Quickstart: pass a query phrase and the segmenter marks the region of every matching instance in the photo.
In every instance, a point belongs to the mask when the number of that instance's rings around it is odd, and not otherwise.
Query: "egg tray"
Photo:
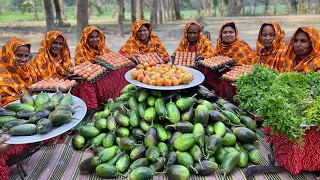
[[[236,79],[236,81],[232,81],[221,77],[220,79],[228,82],[233,83],[237,81]]]
[[[161,58],[161,62],[159,63],[155,61],[157,65],[158,64],[164,64],[167,62],[164,60],[163,59],[160,55],[157,55]],[[142,63],[140,59],[142,58],[137,57],[137,60],[139,64],[143,64]],[[153,58],[152,60],[154,61]],[[149,61],[148,64],[150,61],[149,59]]]
[[[200,57],[201,59],[201,56],[196,54],[195,58],[194,62],[195,60],[195,66],[194,67],[188,66],[185,67],[197,68],[199,64],[199,62],[198,64]],[[175,56],[171,56],[171,60],[172,64],[176,65],[178,64],[175,64]]]
[[[102,72],[104,73],[102,73],[95,78],[89,81],[85,79],[80,76],[76,75],[69,76],[68,79],[73,80],[71,79],[76,80],[83,80],[88,82],[92,84],[93,84],[99,79],[106,75],[109,71],[109,69],[107,69]]]
[[[112,66],[105,62],[100,59],[97,58],[95,61],[96,61],[96,63],[108,69],[116,70],[127,67],[134,65],[134,63],[131,63],[126,66],[116,67],[118,68],[113,68]]]
[[[93,79],[89,81],[87,79],[86,81],[90,83],[90,84],[94,84],[95,83],[101,78],[105,76],[109,71],[108,69],[106,70],[103,71],[103,72]],[[86,79],[82,79],[84,80]]]
[[[48,93],[53,93],[57,92],[57,89],[55,88],[51,89],[53,88],[49,88],[43,89],[45,88],[37,89],[31,88],[27,88],[27,90],[31,93],[39,93],[43,92]],[[70,90],[68,89],[60,89],[59,87],[59,91],[64,92],[62,93],[66,93]],[[71,89],[76,86],[78,85],[77,81],[75,85],[71,87]]]
[[[228,66],[231,66],[236,63],[236,60],[231,60],[233,61],[227,62],[227,63],[216,66],[213,68],[208,67],[203,65],[199,62],[198,64],[201,66],[206,68],[212,71],[218,71]]]

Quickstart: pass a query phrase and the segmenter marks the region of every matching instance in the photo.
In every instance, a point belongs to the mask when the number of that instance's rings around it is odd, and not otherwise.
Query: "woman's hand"
[[[139,64],[139,60],[138,62],[137,57],[138,57],[140,56],[135,54],[132,56],[125,56],[134,63],[137,64]]]
[[[9,136],[5,136],[7,137],[0,138],[0,154],[6,153],[6,152],[13,146],[9,144],[5,144],[3,143],[9,139]]]

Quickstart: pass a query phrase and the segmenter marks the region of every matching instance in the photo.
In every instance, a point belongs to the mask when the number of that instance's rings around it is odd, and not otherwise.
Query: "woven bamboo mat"
[[[79,174],[78,166],[82,161],[92,156],[92,151],[74,151],[71,145],[72,136],[65,136],[64,139],[60,139],[53,145],[43,147],[37,152],[28,158],[24,160],[22,164],[26,166],[27,175],[26,180],[33,180],[39,179],[44,180],[61,180],[59,179],[68,180],[99,180],[104,178],[98,177],[95,173],[88,175]],[[283,172],[281,173],[266,173],[255,176],[253,179],[258,180],[285,180],[289,179],[294,180],[312,180],[316,178],[312,172],[303,172],[294,176],[288,172]],[[270,151],[269,143],[266,142],[266,138],[260,130],[258,133],[260,153],[260,165],[269,165],[267,158]],[[226,180],[241,180],[246,179],[243,172],[246,168],[236,168],[231,174],[226,177]],[[189,179],[194,180],[209,180],[222,179],[222,174],[218,171],[210,176],[201,176],[191,175]],[[16,180],[20,179],[19,174],[11,174],[9,177],[10,180]],[[153,180],[166,180],[166,176],[155,176]],[[119,180],[121,179],[125,180],[128,178],[119,177],[114,179]]]

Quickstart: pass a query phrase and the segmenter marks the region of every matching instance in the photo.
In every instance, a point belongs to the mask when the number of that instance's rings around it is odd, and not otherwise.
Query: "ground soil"
[[[244,40],[250,44],[254,49],[259,29],[262,23],[268,21],[275,21],[280,23],[281,27],[285,32],[287,41],[289,40],[296,29],[301,26],[312,26],[320,30],[320,15],[312,15],[294,16],[290,16],[266,16],[244,17],[234,17],[212,18],[206,18],[203,20],[206,24],[203,30],[210,32],[211,36],[211,40],[215,46],[221,24],[229,21],[233,21],[238,25],[240,39]],[[29,22],[0,22],[0,43],[1,47],[10,37],[18,37],[32,44],[32,51],[36,52],[46,33],[44,21]],[[183,35],[183,30],[186,23],[190,21],[190,19],[187,20],[170,22],[163,25],[159,25],[153,29],[153,33],[157,34],[167,50],[169,54],[173,53]],[[94,20],[96,21],[89,21],[89,24],[97,25],[105,34],[107,39],[106,43],[108,47],[114,51],[118,51],[129,37],[131,33],[131,30],[129,24],[125,29],[125,37],[117,37],[117,27],[113,21]],[[73,58],[78,39],[76,33],[75,21],[67,21],[71,23],[71,27],[61,28],[57,28],[66,35],[68,44],[71,51],[71,55]],[[125,22],[128,24],[131,22]]]

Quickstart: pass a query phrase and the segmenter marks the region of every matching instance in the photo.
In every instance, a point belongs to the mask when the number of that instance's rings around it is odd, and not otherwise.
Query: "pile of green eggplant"
[[[78,133],[73,137],[72,144],[74,149],[81,150],[93,149],[94,155],[81,163],[79,168],[81,173],[96,173],[99,177],[109,178],[120,176],[126,176],[134,180],[142,180],[152,178],[154,174],[165,173],[169,180],[186,180],[191,173],[203,176],[207,176],[218,170],[225,176],[237,167],[246,167],[249,163],[258,165],[260,153],[257,146],[256,124],[245,112],[234,105],[218,97],[203,86],[199,86],[177,91],[159,91],[140,88],[129,84],[122,89],[122,94],[114,100],[110,99],[102,111],[96,112],[93,117],[93,121],[81,126]]]
[[[37,133],[42,134],[49,132],[53,126],[60,126],[71,121],[72,117],[75,112],[76,107],[72,106],[72,96],[70,93],[66,94],[61,93],[63,92],[58,91],[50,97],[47,93],[41,92],[34,99],[31,95],[24,92],[20,95],[20,103],[13,103],[9,104],[0,110],[0,120],[1,134],[9,134],[13,136],[26,136],[33,135]]]

